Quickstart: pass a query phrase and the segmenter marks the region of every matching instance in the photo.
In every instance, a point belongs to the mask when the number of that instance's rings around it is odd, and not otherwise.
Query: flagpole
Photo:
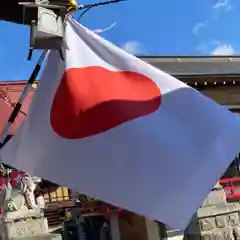
[[[25,100],[32,85],[35,81],[38,75],[42,65],[46,57],[47,51],[43,51],[39,58],[35,67],[31,74],[27,83],[24,88],[20,97],[11,114],[1,134],[0,141],[0,149],[2,148],[6,139],[10,132],[11,127],[19,113],[21,109],[22,105]]]

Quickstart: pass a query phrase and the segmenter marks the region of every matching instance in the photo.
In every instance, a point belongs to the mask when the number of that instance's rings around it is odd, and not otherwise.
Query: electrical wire
[[[81,13],[77,19],[77,21],[81,21],[80,20],[84,14],[88,13],[87,12],[93,8],[94,7],[89,7],[87,8]]]
[[[106,5],[114,3],[117,3],[122,2],[127,0],[107,0],[109,1],[100,2],[92,4],[80,5],[79,4],[78,10],[83,10],[83,11],[79,16],[77,19],[77,21],[81,21],[80,20],[83,16],[85,14],[90,10],[95,7]]]

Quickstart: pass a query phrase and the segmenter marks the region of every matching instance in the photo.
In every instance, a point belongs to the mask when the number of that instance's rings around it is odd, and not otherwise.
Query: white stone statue
[[[40,178],[36,177],[32,177],[28,174],[26,173],[21,176],[19,176],[16,180],[16,186],[12,187],[9,181],[8,184],[4,186],[4,190],[5,191],[1,192],[0,199],[0,205],[4,205],[4,211],[11,212],[30,209],[35,209],[39,207],[36,202],[34,194],[34,190],[35,190],[37,185],[41,180]]]
[[[36,203],[35,196],[34,197],[34,192],[37,186],[41,181],[41,178],[37,177],[33,177],[28,174],[25,173],[25,174],[19,177],[19,179],[17,179],[17,185],[18,185],[20,190],[24,196],[26,201],[26,203],[29,209],[33,209],[37,207],[38,207]]]

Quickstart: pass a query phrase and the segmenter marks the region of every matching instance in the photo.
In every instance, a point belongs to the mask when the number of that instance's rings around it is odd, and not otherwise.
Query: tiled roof
[[[190,56],[146,56],[140,56],[139,58],[160,69],[172,75],[180,76],[191,75],[212,75],[227,74],[225,75],[232,74],[240,74],[240,56],[196,56],[198,57]]]

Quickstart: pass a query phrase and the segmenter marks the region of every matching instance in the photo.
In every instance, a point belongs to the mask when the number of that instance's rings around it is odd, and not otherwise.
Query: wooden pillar
[[[110,220],[109,218],[110,226],[111,240],[121,240],[121,237],[119,227],[119,221],[117,213],[115,210],[111,210],[110,215]]]
[[[145,226],[147,234],[147,240],[162,240],[161,236],[162,234],[160,232],[159,224],[157,222],[150,220],[146,218],[145,219]]]
[[[131,213],[127,213],[122,216],[120,215],[119,223],[120,225],[121,240],[131,240],[135,239],[140,240],[160,240],[164,239],[164,236],[166,236],[165,231],[165,227],[163,230],[161,227],[161,223],[159,228],[159,223],[150,220],[142,216],[140,216],[136,214]]]

